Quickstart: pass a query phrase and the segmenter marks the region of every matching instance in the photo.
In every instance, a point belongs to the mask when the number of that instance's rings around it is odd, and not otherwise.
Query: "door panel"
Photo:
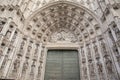
[[[79,65],[78,52],[73,50],[74,51],[68,50],[52,50],[48,51],[48,52],[46,64],[45,79],[46,80],[80,80],[80,74]]]

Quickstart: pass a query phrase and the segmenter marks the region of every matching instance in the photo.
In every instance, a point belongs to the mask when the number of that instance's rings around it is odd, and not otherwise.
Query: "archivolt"
[[[102,33],[100,27],[101,26],[100,19],[91,11],[83,6],[70,2],[66,1],[59,1],[57,2],[56,2],[48,4],[41,8],[35,11],[26,21],[24,27],[24,29],[27,35],[31,36],[31,37],[44,42],[49,42],[51,38],[52,34],[53,34],[58,31],[62,30],[62,31],[67,29],[67,30],[73,34],[77,41],[74,42],[82,42],[87,41],[93,38],[94,38]]]

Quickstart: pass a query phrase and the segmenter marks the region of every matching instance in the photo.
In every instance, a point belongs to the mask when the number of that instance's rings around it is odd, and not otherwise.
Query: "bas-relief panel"
[[[63,30],[65,29],[61,30],[52,34],[50,41],[51,42],[55,42],[62,41],[60,42],[65,41],[72,42],[76,42],[77,40],[74,34],[71,32],[67,30]]]

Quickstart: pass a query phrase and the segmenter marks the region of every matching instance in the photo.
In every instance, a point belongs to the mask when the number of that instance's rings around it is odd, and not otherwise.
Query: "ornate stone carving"
[[[116,37],[119,41],[120,37],[120,31],[115,22],[112,23],[112,24],[114,32],[115,32],[116,36]]]
[[[4,59],[1,66],[0,67],[0,77],[3,76],[4,72],[4,70],[6,66],[8,59],[8,55],[6,55],[5,54]]]
[[[24,39],[21,43],[20,48],[18,52],[19,53],[17,54],[22,56],[24,52],[24,47],[26,43],[26,41]]]
[[[0,61],[3,55],[3,52],[0,48]]]
[[[26,76],[26,73],[29,65],[29,61],[28,63],[29,59],[27,57],[23,65],[22,72],[21,80],[24,80]]]
[[[93,61],[89,61],[89,67],[90,77],[92,80],[96,80],[96,74],[94,65]]]
[[[17,56],[17,57],[13,64],[14,65],[13,70],[13,72],[17,73],[20,66],[20,56]]]
[[[108,32],[109,38],[113,41],[115,41],[111,31],[109,28]]]
[[[102,40],[101,43],[102,54],[105,56],[109,55],[108,54],[105,42]]]
[[[97,59],[97,65],[99,76],[100,80],[105,80],[104,76],[103,67],[103,66],[99,59]]]
[[[37,56],[38,52],[39,48],[38,50],[39,44],[36,44],[36,48],[34,54],[34,59],[36,59],[38,55]]]
[[[51,42],[63,41],[74,42],[76,41],[76,39],[74,35],[70,32],[65,30],[60,30],[62,31],[56,32],[51,36]]]
[[[40,64],[38,68],[38,72],[37,76],[38,80],[41,76],[41,73],[42,65]]]
[[[85,57],[84,49],[82,47],[81,49],[81,53],[82,57]]]
[[[18,32],[16,30],[12,38],[11,43],[14,43],[18,34]]]
[[[28,68],[29,63],[27,57],[26,60],[23,65],[22,74],[26,73],[26,72]]]
[[[88,44],[87,46],[87,54],[88,60],[92,60],[91,51],[90,47],[89,46]]]
[[[85,62],[83,65],[83,78],[84,80],[88,80],[87,71],[87,67],[85,66]]]
[[[97,45],[95,43],[93,47],[94,49],[96,58],[99,58],[99,54]]]
[[[30,76],[30,80],[34,80],[35,70],[36,64],[35,66],[36,62],[37,61],[33,61],[32,65],[31,66]]]
[[[115,75],[114,70],[113,64],[109,57],[105,57],[105,62],[108,75],[109,79],[112,80],[118,80]]]
[[[34,60],[31,66],[31,72],[29,73],[34,74],[35,64],[36,62]]]

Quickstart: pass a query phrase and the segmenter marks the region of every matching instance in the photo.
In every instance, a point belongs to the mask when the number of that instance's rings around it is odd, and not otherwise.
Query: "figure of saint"
[[[95,76],[95,70],[93,62],[91,61],[89,64],[90,75],[93,76]]]
[[[93,63],[92,60],[89,64],[89,66],[90,76],[91,80],[96,80],[95,68]]]
[[[99,57],[99,54],[97,45],[94,45],[95,56],[98,57]]]
[[[116,36],[119,41],[120,38],[120,31],[117,26],[113,29],[115,32]]]
[[[14,43],[17,36],[17,32],[15,32],[12,38],[11,43]]]
[[[104,55],[107,55],[107,49],[105,44],[104,41],[101,41],[101,47]]]
[[[85,65],[83,68],[83,75],[85,80],[89,79],[88,78],[87,75],[87,67]]]
[[[26,73],[27,68],[28,70],[28,63],[29,65],[28,60],[27,58],[23,65],[23,69],[22,72],[25,73]]]
[[[106,57],[105,60],[107,72],[110,80],[117,80],[117,79],[114,73],[114,70],[112,62],[109,57]]]
[[[31,74],[34,74],[35,65],[35,61],[34,60],[31,66]]]
[[[82,57],[85,57],[84,51],[82,47],[81,50]]]
[[[20,66],[20,57],[18,55],[16,59],[14,62],[14,66],[13,71],[16,72],[17,72]]]
[[[98,71],[100,79],[101,80],[105,80],[103,72],[103,68],[102,64],[99,60],[99,58],[97,62]]]
[[[89,47],[89,45],[87,49],[88,51],[88,59],[91,59],[91,51]]]

